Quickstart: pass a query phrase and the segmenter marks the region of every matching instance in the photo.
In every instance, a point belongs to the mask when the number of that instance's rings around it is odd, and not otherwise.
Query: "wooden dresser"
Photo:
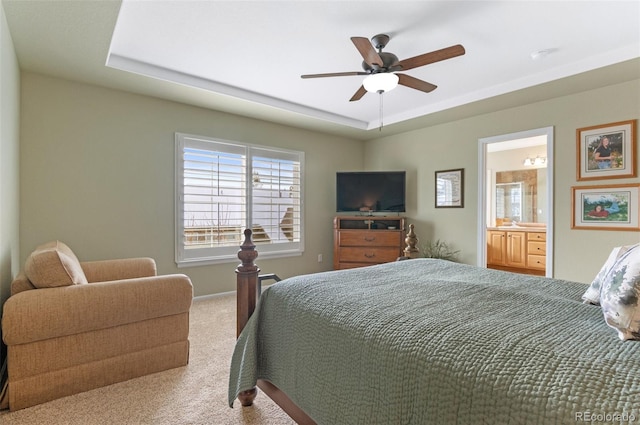
[[[501,270],[545,276],[546,272],[546,231],[539,229],[513,228],[506,229],[504,228],[489,228],[487,232],[487,267]]]
[[[336,216],[334,220],[334,249],[333,258],[334,270],[367,266],[395,261],[398,257],[403,255],[405,232],[405,218],[401,217],[371,216]]]

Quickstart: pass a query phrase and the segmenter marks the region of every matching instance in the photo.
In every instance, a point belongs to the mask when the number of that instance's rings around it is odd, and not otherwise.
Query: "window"
[[[304,154],[299,152],[212,139],[184,134],[176,133],[176,263],[180,266],[232,261],[237,261],[237,250],[244,239],[243,232],[249,226],[253,232],[252,240],[259,248],[261,258],[279,256],[300,255],[303,251],[302,179]]]

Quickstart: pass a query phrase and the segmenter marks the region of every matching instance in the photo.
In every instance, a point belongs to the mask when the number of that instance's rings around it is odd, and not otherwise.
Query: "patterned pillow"
[[[587,304],[600,305],[600,295],[602,283],[605,281],[607,276],[615,264],[620,255],[620,251],[624,249],[624,253],[628,247],[615,247],[611,252],[608,258],[592,282],[587,290],[582,296],[583,302]]]
[[[632,246],[629,250],[620,255],[614,266],[601,287],[600,303],[606,323],[611,327],[616,329],[621,340],[627,340],[631,339],[640,340],[640,244]]]
[[[25,273],[30,282],[37,288],[67,286],[77,284],[86,284],[87,280],[85,275],[76,256],[67,245],[59,241],[55,241],[37,247],[30,255],[27,259],[25,265]]]

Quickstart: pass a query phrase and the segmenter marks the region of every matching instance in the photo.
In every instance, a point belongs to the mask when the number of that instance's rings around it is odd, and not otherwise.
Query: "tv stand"
[[[335,216],[334,221],[334,252],[333,259],[335,270],[367,266],[395,261],[399,257],[403,255],[404,241],[406,234],[404,217],[374,216]]]

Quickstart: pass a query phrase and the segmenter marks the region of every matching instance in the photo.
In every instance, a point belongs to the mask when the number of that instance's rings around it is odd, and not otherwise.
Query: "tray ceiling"
[[[362,83],[363,76],[301,79],[301,74],[360,71],[362,59],[349,37],[387,34],[392,38],[384,50],[402,59],[461,43],[467,54],[404,72],[439,86],[429,94],[401,86],[382,95],[385,133],[410,129],[412,123],[428,124],[431,116],[447,117],[453,111],[488,111],[476,106],[491,104],[493,109],[525,103],[627,79],[638,78],[640,50],[640,1],[205,1],[181,0],[149,1],[58,1],[38,2],[2,0],[21,69],[164,98],[266,120],[365,139],[375,137],[368,131],[380,126],[380,95],[369,93],[356,103],[348,101]],[[625,64],[616,74],[603,71]]]

